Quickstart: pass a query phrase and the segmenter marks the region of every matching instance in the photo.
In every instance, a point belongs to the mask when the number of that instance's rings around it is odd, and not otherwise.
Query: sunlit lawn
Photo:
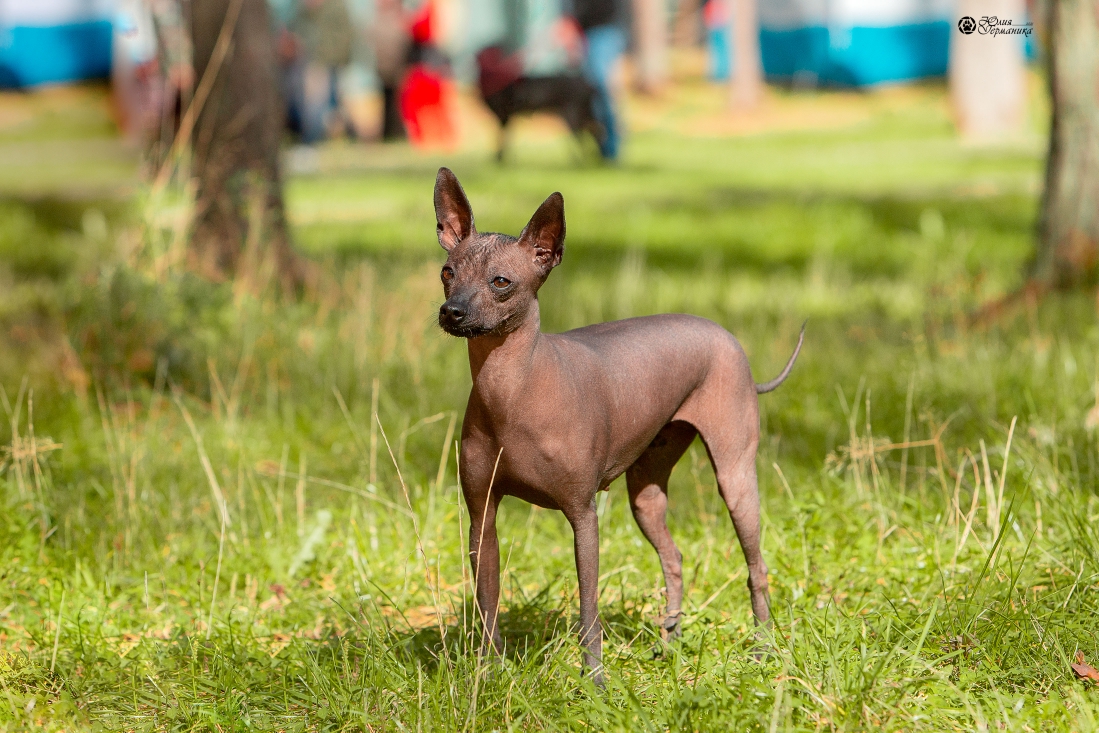
[[[1099,600],[1095,412],[1099,337],[1091,295],[1060,295],[1010,311],[989,327],[971,327],[969,313],[1018,284],[1030,247],[1042,164],[1039,134],[996,149],[967,146],[954,139],[941,87],[846,96],[779,94],[759,117],[726,118],[721,91],[688,86],[663,103],[631,100],[635,131],[620,167],[593,166],[546,120],[521,125],[508,166],[490,164],[487,132],[458,155],[421,156],[399,147],[333,145],[322,151],[318,171],[292,177],[287,196],[299,246],[321,264],[301,303],[197,280],[171,263],[175,211],[160,204],[90,216],[23,199],[0,204],[0,322],[7,329],[0,523],[0,728],[15,730],[381,730],[1094,729],[1099,691],[1075,679],[1068,665],[1077,651],[1099,660],[1094,618]],[[542,292],[543,326],[553,330],[638,314],[680,310],[713,318],[741,338],[759,380],[779,370],[806,318],[807,343],[793,377],[765,398],[759,469],[775,622],[769,655],[755,661],[744,565],[702,449],[692,448],[671,479],[672,531],[682,549],[688,590],[683,640],[663,649],[656,630],[663,599],[658,562],[630,517],[622,485],[601,496],[601,599],[609,688],[597,692],[580,676],[570,530],[561,516],[507,499],[502,509],[505,662],[477,660],[454,439],[470,383],[463,345],[433,327],[440,292],[430,189],[440,162],[454,167],[470,195],[480,230],[518,231],[546,194],[563,191],[569,230],[565,258]],[[17,350],[56,343],[61,375]]]

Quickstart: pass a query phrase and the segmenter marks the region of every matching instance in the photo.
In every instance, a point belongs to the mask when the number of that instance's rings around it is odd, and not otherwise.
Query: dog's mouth
[[[450,335],[461,338],[473,338],[489,334],[492,330],[480,325],[469,323],[454,323],[448,319],[441,317],[439,319],[439,325],[441,329]]]

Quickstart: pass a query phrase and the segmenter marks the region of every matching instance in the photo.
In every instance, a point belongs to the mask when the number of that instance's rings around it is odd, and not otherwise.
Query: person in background
[[[714,81],[728,81],[731,73],[731,47],[728,0],[707,0],[703,10],[703,17],[706,30],[708,57],[708,77]]]
[[[194,73],[191,63],[190,39],[183,28],[179,4],[170,0],[118,0],[114,26],[112,74],[112,91],[120,127],[129,139],[138,144],[147,146],[148,163],[155,165],[172,141],[182,108],[189,100],[194,87]]]
[[[163,97],[165,86],[158,62],[156,28],[151,9],[143,0],[119,0],[113,26],[111,77],[112,99],[116,118],[120,128],[130,141],[140,144],[145,143],[157,130],[164,104]]]
[[[442,35],[441,20],[435,0],[427,0],[411,15],[409,28],[412,44],[408,57],[409,68],[403,79],[399,96],[401,114],[411,142],[418,147],[452,149],[457,145],[457,130],[454,117],[454,104],[455,92],[449,59],[440,46]]]
[[[381,131],[381,138],[386,141],[404,139],[406,134],[399,107],[399,89],[406,70],[411,42],[409,23],[401,0],[377,0],[374,23],[371,32],[376,68],[383,94],[383,111]]]
[[[278,51],[286,66],[285,78],[289,128],[299,133],[301,142],[308,145],[324,140],[340,111],[338,83],[340,72],[350,63],[353,34],[350,15],[345,0],[301,0],[296,13],[278,39]],[[347,120],[341,120],[343,127],[353,134],[353,129]]]
[[[620,149],[621,133],[619,118],[611,88],[611,77],[616,65],[626,48],[627,34],[624,27],[628,13],[623,0],[566,0],[565,14],[573,19],[583,35],[586,47],[584,69],[586,78],[595,87],[594,114],[605,130],[605,135],[600,147],[601,156],[608,161],[617,161]]]

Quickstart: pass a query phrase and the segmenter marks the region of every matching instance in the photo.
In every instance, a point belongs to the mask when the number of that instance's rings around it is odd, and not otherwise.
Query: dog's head
[[[565,233],[564,205],[561,193],[554,193],[542,203],[518,238],[503,234],[476,232],[471,205],[455,175],[448,168],[440,168],[436,181],[434,199],[439,244],[449,253],[441,274],[446,300],[440,308],[439,324],[448,334],[468,338],[490,334],[503,335],[516,329],[525,319],[540,287],[563,256]]]

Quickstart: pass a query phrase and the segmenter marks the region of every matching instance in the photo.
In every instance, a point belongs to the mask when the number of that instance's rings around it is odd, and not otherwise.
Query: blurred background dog
[[[585,132],[589,132],[600,145],[605,138],[605,130],[593,114],[596,89],[580,74],[563,73],[550,76],[527,77],[523,75],[522,61],[518,54],[508,54],[502,46],[491,46],[480,51],[476,57],[478,69],[478,86],[482,99],[499,121],[500,127],[497,159],[502,162],[506,149],[508,123],[513,116],[541,112],[556,114],[563,119],[575,137],[580,140]]]

